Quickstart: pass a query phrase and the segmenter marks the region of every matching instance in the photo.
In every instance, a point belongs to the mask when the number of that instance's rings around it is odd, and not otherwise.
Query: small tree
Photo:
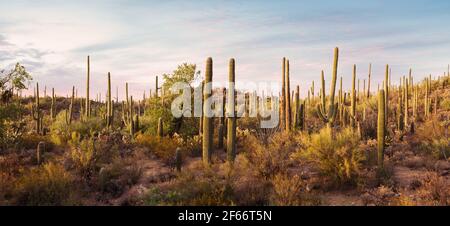
[[[27,72],[24,66],[20,65],[20,63],[16,63],[15,68],[8,72],[4,69],[0,70],[0,94],[1,100],[0,98],[1,103],[6,103],[6,104],[10,102],[13,96],[14,92],[18,92],[26,88],[25,82],[26,83],[32,80],[32,76]]]

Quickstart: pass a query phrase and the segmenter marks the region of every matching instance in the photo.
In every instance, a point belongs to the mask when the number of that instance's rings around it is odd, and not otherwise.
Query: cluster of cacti
[[[328,106],[326,102],[325,87],[325,81],[323,72],[322,70],[321,77],[321,88],[321,102],[318,106],[318,114],[321,119],[326,123],[328,127],[331,127],[335,119],[336,113],[337,113],[338,105],[334,100],[335,100],[335,90],[337,77],[338,57],[338,48],[336,47],[334,51],[334,56],[332,76],[332,80],[330,90],[330,96],[328,104]]]
[[[305,101],[302,102],[299,97],[300,97],[300,88],[297,84],[295,95],[295,102],[294,100],[295,105],[294,114],[294,128],[297,129],[301,130],[301,131],[305,129],[305,119],[306,115],[305,106]]]
[[[73,85],[72,90],[72,94],[70,103],[69,108],[65,110],[65,116],[66,124],[69,125],[70,125],[73,119],[73,109],[75,92],[75,88]]]
[[[126,83],[126,101],[122,101],[122,120],[124,124],[129,130],[129,134],[133,137],[135,133],[139,130],[139,114],[137,114],[134,108],[134,103],[133,98],[132,96],[128,97],[128,83]],[[111,111],[112,113],[112,108]]]

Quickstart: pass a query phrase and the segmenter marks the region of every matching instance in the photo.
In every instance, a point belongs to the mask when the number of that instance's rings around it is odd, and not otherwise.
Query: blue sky
[[[143,91],[154,87],[154,76],[169,73],[183,62],[195,63],[202,72],[206,58],[212,56],[214,61],[214,81],[226,80],[228,58],[236,58],[236,79],[240,81],[253,81],[258,80],[275,81],[280,79],[282,57],[289,57],[291,65],[291,86],[299,84],[303,91],[314,80],[318,81],[321,69],[330,77],[333,48],[337,45],[340,49],[339,75],[344,76],[344,86],[349,87],[352,65],[357,64],[358,76],[361,80],[367,77],[368,64],[373,63],[374,84],[382,81],[384,65],[388,63],[392,68],[394,83],[412,67],[414,76],[418,78],[431,73],[436,76],[444,73],[450,61],[450,1],[377,1],[373,0],[359,1],[272,1],[266,0],[226,1],[122,1],[116,0],[90,1],[0,1],[0,68],[9,67],[18,61],[25,65],[42,86],[54,87],[59,95],[68,94],[72,85],[84,90],[86,56],[91,55],[92,86],[104,94],[107,71],[112,73],[112,86],[123,90],[125,82],[129,82],[133,95],[141,97]]]

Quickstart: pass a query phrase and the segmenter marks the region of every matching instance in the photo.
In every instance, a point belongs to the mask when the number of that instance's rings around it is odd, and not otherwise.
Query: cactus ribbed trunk
[[[210,99],[212,91],[212,87],[213,65],[212,58],[208,58],[206,62],[205,79],[205,88],[203,92],[203,100],[204,104],[203,111],[204,114],[203,119],[203,129],[202,144],[203,162],[206,168],[210,166],[211,160],[211,156],[213,149],[213,127],[212,123],[213,119],[208,113],[209,109],[211,105],[211,99]]]
[[[164,136],[163,127],[163,122],[161,116],[158,120],[158,122],[157,133],[159,137],[163,137]]]
[[[371,97],[370,96],[370,90],[371,80],[372,64],[369,64],[369,69],[368,78],[367,93],[367,98]]]
[[[379,92],[378,103],[378,115],[377,132],[377,136],[378,162],[378,166],[381,171],[384,167],[384,157],[385,137],[385,124],[386,126],[385,119],[385,94],[383,89],[382,88]]]
[[[289,60],[286,60],[286,72],[285,77],[286,75],[285,82],[286,82],[285,87],[286,92],[285,95],[286,99],[285,101],[286,107],[285,112],[286,116],[286,123],[285,128],[287,132],[290,132],[291,124],[292,124],[291,119],[292,119],[291,114],[292,114],[291,107],[291,102],[290,83],[290,77]]]
[[[301,116],[300,115],[300,111],[299,113],[300,107],[300,102],[299,95],[300,89],[299,85],[297,85],[294,100],[294,113],[293,124],[293,128],[295,129],[299,128],[300,124],[299,120]]]
[[[106,123],[107,127],[111,127],[113,122],[113,116],[112,118],[113,112],[112,100],[111,95],[112,97],[111,88],[111,81],[110,72],[108,72],[108,76],[107,99],[107,106]]]
[[[227,108],[227,161],[231,163],[234,162],[235,157],[236,153],[236,123],[235,100],[235,60],[230,58],[229,65],[228,89],[227,96],[228,94],[227,101],[228,99]]]
[[[285,73],[286,75],[286,58],[283,58],[282,67],[282,82],[281,99],[280,122],[280,126],[281,130],[283,130],[285,129],[286,121],[285,113],[286,105],[286,86],[285,88],[286,83],[285,78],[286,78]]]
[[[90,117],[91,113],[90,98],[89,94],[90,88],[90,56],[87,56],[87,72],[86,89],[86,102],[85,113],[86,119]]]
[[[50,116],[52,120],[55,118],[56,114],[55,106],[56,102],[55,101],[55,97],[54,88],[52,88],[51,106],[50,112]]]
[[[390,82],[389,73],[389,65],[386,65],[385,74],[384,90],[385,94],[385,122],[387,127],[388,122],[389,112],[389,103],[388,105],[389,99],[389,80]]]
[[[353,68],[352,89],[351,92],[351,114],[350,125],[352,128],[356,128],[356,93],[355,89],[356,75],[356,65],[354,65]]]
[[[321,104],[318,105],[318,114],[321,119],[326,123],[327,123],[327,126],[331,128],[334,122],[338,107],[338,103],[335,103],[335,94],[337,75],[338,61],[339,49],[336,47],[334,50],[334,58],[333,63],[332,80],[330,90],[330,96],[328,105],[326,105],[325,86],[324,75],[322,70],[321,78],[322,82],[321,95]]]

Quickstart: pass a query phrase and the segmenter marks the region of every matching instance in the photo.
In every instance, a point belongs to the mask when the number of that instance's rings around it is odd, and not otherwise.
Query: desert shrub
[[[26,123],[22,117],[24,110],[22,106],[18,104],[13,103],[6,105],[0,105],[0,150],[9,148],[14,147],[19,144],[24,133],[26,128]]]
[[[441,176],[435,172],[429,172],[422,182],[422,188],[419,192],[420,197],[426,201],[428,205],[437,205],[448,206],[450,203],[450,185],[446,178]]]
[[[140,145],[147,148],[149,152],[149,153],[153,154],[159,158],[161,158],[165,163],[170,165],[173,164],[174,159],[176,150],[179,145],[176,141],[168,137],[161,137],[150,135],[142,134],[138,134],[135,139],[136,144]]]
[[[391,187],[382,185],[374,189],[369,190],[361,196],[364,205],[373,206],[409,206],[413,205],[412,201],[410,200],[406,197],[401,195],[394,191],[395,190]]]
[[[211,171],[205,171],[200,174],[201,175],[190,172],[184,172],[178,175],[177,179],[170,187],[167,191],[162,191],[161,189],[155,188],[149,190],[144,199],[144,205],[197,205],[202,206],[233,205],[232,198],[233,191],[228,181],[223,179],[217,174]]]
[[[70,205],[75,204],[74,200],[75,190],[74,191],[73,177],[60,165],[52,163],[48,163],[42,166],[25,171],[21,177],[17,181],[15,185],[15,190],[16,204],[21,205]]]
[[[116,158],[112,163],[105,166],[101,168],[98,174],[98,187],[101,192],[109,194],[113,197],[117,197],[123,193],[127,187],[137,183],[142,173],[141,168],[129,159]]]
[[[233,191],[233,198],[232,196],[233,203],[239,206],[259,206],[270,205],[270,198],[272,191],[272,185],[270,181],[263,178],[245,156],[241,155],[237,155],[235,160],[233,166],[231,166],[227,163],[221,164],[217,172],[221,173],[222,177],[227,179],[231,186]]]
[[[78,133],[82,138],[89,137],[93,136],[99,133],[104,128],[104,124],[102,119],[97,117],[92,117],[83,121],[73,121],[69,126],[66,122],[66,113],[62,110],[56,117],[50,128],[51,132],[51,137],[53,142],[58,145],[65,145],[71,138],[73,132]]]
[[[73,132],[71,139],[69,142],[70,147],[70,151],[67,156],[68,164],[72,168],[76,170],[79,175],[83,178],[88,180],[100,169],[101,165],[110,163],[114,159],[118,157],[121,154],[119,148],[121,148],[110,139],[106,138],[82,138],[77,132]]]
[[[435,118],[431,118],[433,119],[427,121],[420,126],[417,130],[417,138],[421,145],[418,147],[420,151],[424,151],[430,154],[437,159],[446,159],[450,157],[450,136],[447,135],[448,128],[445,128],[442,123]]]
[[[343,131],[334,133],[330,128],[326,127],[316,134],[311,135],[306,141],[306,148],[303,148],[301,152],[296,153],[295,156],[300,157],[312,162],[320,171],[324,175],[328,176],[336,185],[352,184],[356,184],[360,172],[361,164],[364,159],[364,154],[359,148],[359,135],[350,128],[344,129]]]
[[[260,175],[266,178],[269,178],[279,173],[285,172],[291,163],[290,156],[296,149],[298,149],[300,144],[297,141],[295,134],[278,133],[273,136],[269,140],[266,145],[261,141],[251,134],[246,136],[245,142],[243,142],[243,150],[245,151],[245,155],[253,166],[258,171]]]
[[[440,102],[440,108],[443,110],[450,111],[450,99],[447,98],[445,99],[444,100]]]
[[[301,199],[302,191],[306,186],[299,177],[298,175],[292,176],[285,174],[276,174],[272,180],[273,188],[274,191],[272,197],[272,202],[276,205],[285,206],[300,205],[302,204]]]

